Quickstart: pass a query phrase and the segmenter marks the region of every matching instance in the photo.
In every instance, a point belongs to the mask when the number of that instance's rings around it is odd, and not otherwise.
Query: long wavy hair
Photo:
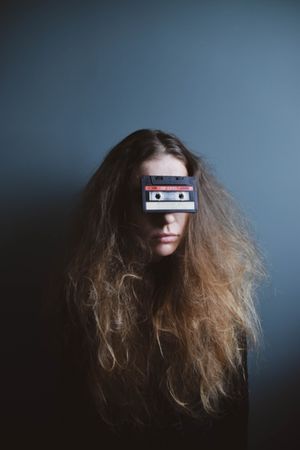
[[[73,245],[66,272],[65,293],[68,319],[67,346],[71,339],[72,331],[80,335],[75,352],[85,368],[88,383],[101,418],[110,424],[127,423],[144,425],[160,412],[160,398],[173,410],[197,417],[200,410],[211,415],[217,412],[222,398],[232,395],[232,381],[235,375],[243,372],[243,355],[247,342],[255,343],[259,334],[259,323],[254,304],[257,281],[264,274],[262,260],[249,231],[249,227],[231,197],[216,179],[202,159],[194,154],[175,136],[158,130],[143,129],[130,134],[109,152],[84,189],[77,213]],[[135,191],[132,186],[132,176],[141,163],[160,154],[171,154],[185,163],[189,176],[196,177],[198,185],[199,208],[197,213],[190,215],[185,235],[175,253],[154,264],[151,258],[151,249],[141,239],[131,217],[132,204],[136,207]]]

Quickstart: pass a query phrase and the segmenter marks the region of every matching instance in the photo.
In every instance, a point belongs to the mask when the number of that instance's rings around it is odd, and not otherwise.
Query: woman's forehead
[[[149,175],[164,176],[187,176],[188,172],[186,167],[183,161],[170,154],[162,154],[164,155],[159,155],[150,159],[143,161],[140,165],[135,171],[133,175],[133,182],[135,185],[139,183],[141,176]]]

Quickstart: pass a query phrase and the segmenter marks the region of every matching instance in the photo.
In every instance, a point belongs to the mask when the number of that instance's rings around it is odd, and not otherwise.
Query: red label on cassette
[[[193,187],[191,186],[182,186],[178,185],[166,186],[168,185],[162,186],[149,186],[149,185],[144,187],[145,189],[145,191],[193,191]]]

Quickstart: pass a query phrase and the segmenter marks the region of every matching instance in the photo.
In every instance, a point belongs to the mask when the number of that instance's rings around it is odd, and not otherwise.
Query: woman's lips
[[[160,243],[172,243],[177,241],[179,236],[180,235],[174,234],[168,234],[162,233],[160,234],[156,234],[152,236],[152,239]]]

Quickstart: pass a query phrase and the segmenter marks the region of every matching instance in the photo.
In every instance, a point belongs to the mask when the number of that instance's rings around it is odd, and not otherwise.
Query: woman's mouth
[[[174,234],[159,233],[154,235],[150,238],[156,242],[163,243],[172,243],[177,241],[179,236],[180,235]]]

